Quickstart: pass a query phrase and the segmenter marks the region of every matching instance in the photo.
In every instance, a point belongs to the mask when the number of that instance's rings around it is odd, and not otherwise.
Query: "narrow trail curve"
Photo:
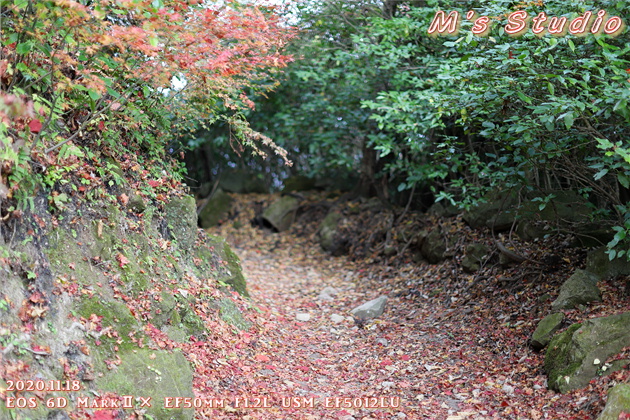
[[[491,342],[493,336],[485,334],[489,328],[500,329],[498,320],[475,316],[475,307],[471,306],[465,319],[450,316],[449,307],[427,300],[408,304],[400,290],[363,288],[358,280],[366,274],[344,258],[334,258],[324,254],[312,241],[312,237],[267,233],[247,226],[236,229],[226,226],[212,231],[228,238],[241,260],[255,308],[259,313],[257,320],[259,336],[249,347],[249,358],[257,363],[248,382],[238,386],[244,398],[268,397],[270,408],[243,408],[229,414],[227,418],[259,419],[340,419],[344,420],[395,419],[493,419],[592,418],[586,398],[582,402],[585,410],[568,409],[561,396],[547,390],[542,370],[542,356],[531,351],[523,340],[510,347]],[[351,309],[382,294],[389,294],[386,314],[361,328],[348,316]],[[319,295],[328,286],[337,290],[332,300],[320,299]],[[308,314],[308,320],[297,318]]]

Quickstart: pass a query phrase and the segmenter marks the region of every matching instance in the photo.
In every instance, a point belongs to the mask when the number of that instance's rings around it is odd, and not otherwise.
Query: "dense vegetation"
[[[518,9],[526,10],[531,18],[544,11],[548,16],[567,17],[570,21],[588,11],[606,10],[608,14],[630,20],[630,4],[617,1],[555,1],[517,2],[502,0],[487,2],[463,1],[309,1],[296,8],[303,36],[291,46],[299,59],[290,65],[280,88],[272,95],[259,101],[257,111],[250,116],[253,125],[288,150],[295,164],[293,170],[319,177],[332,176],[338,179],[360,173],[359,192],[405,203],[410,193],[422,197],[424,206],[435,200],[447,200],[467,208],[495,187],[514,187],[522,196],[535,193],[543,207],[555,190],[570,189],[589,198],[598,217],[614,220],[618,234],[610,245],[617,248],[610,255],[623,255],[628,245],[623,243],[630,226],[630,159],[629,150],[630,48],[627,30],[615,37],[606,35],[566,36],[534,35],[531,30],[519,37],[505,35],[506,15]],[[488,35],[480,38],[471,34],[472,23],[464,18],[458,37],[430,37],[426,32],[437,10],[466,12],[470,10],[492,18],[493,25]]]

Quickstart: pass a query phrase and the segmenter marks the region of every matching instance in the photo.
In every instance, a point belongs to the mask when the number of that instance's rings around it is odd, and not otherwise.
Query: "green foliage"
[[[373,168],[399,191],[430,186],[436,200],[445,199],[464,207],[474,205],[488,190],[515,186],[521,191],[541,190],[543,198],[552,190],[570,189],[588,196],[598,207],[596,214],[618,221],[617,234],[610,244],[611,257],[628,255],[630,200],[630,43],[627,29],[616,38],[605,35],[568,36],[536,36],[529,30],[519,38],[505,35],[506,15],[520,8],[534,16],[543,11],[549,16],[564,16],[571,20],[589,10],[605,9],[611,16],[620,16],[627,24],[630,19],[630,3],[617,1],[577,2],[562,0],[517,3],[501,0],[485,2],[428,0],[421,3],[376,2],[308,2],[299,18],[306,33],[297,47],[305,58],[291,65],[279,94],[262,103],[259,129],[268,130],[289,150],[299,152],[298,166],[319,174],[329,165],[357,172],[367,144],[380,154]],[[493,17],[493,26],[487,37],[475,37],[470,31],[473,23],[464,19],[458,37],[429,37],[426,32],[437,10],[476,11],[479,15]]]

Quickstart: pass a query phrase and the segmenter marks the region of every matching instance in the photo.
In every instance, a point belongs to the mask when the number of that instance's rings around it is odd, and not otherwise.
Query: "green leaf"
[[[26,41],[28,42],[24,42],[17,45],[16,50],[17,53],[23,55],[28,54],[31,50],[33,45],[31,41]]]
[[[573,126],[574,120],[573,113],[571,112],[569,112],[564,115],[564,122],[567,129],[568,131]]]
[[[94,89],[89,89],[88,92],[89,97],[93,100],[95,101],[99,99],[101,95]]]
[[[529,104],[533,104],[532,103],[531,99],[521,92],[519,91],[517,91],[517,96],[523,101]]]
[[[609,171],[606,167],[595,174],[593,178],[594,180],[598,180],[600,179],[608,173]]]

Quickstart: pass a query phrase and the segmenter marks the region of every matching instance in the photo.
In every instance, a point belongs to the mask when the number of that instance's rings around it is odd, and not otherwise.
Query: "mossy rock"
[[[79,284],[86,285],[91,285],[95,283],[95,277],[90,263],[84,260],[84,251],[77,243],[77,238],[75,238],[66,230],[62,228],[56,228],[49,233],[48,237],[48,246],[44,248],[44,252],[51,266],[51,271],[53,275],[67,275],[73,277]]]
[[[195,250],[196,257],[206,261],[214,259],[216,254],[219,260],[215,269],[215,273],[217,281],[229,285],[237,292],[243,296],[249,296],[246,286],[246,281],[240,265],[240,260],[237,255],[233,252],[231,248],[225,239],[217,236],[208,235],[207,244],[210,248],[200,247]]]
[[[192,248],[197,237],[197,221],[196,204],[193,196],[185,196],[174,198],[165,205],[165,216],[171,237],[176,241],[180,249],[184,250],[188,250]]]
[[[238,308],[230,298],[224,298],[219,301],[220,315],[221,319],[226,322],[236,327],[241,330],[248,330],[252,325],[246,320],[244,318],[242,314]]]
[[[626,383],[618,384],[608,391],[608,395],[606,405],[604,409],[597,420],[620,420],[620,414],[623,413],[630,414],[630,384]]]
[[[615,277],[621,275],[630,275],[630,261],[626,260],[625,256],[622,258],[616,258],[611,261],[606,253],[607,248],[603,246],[592,251],[587,255],[586,264],[586,269],[600,278],[605,279]]]
[[[216,225],[225,220],[231,208],[234,199],[222,190],[218,189],[215,193],[203,206],[198,217],[200,227],[206,229]]]
[[[119,353],[121,363],[113,370],[106,372],[104,376],[96,378],[94,385],[100,392],[113,392],[119,395],[126,395],[150,397],[152,405],[146,413],[156,419],[183,420],[193,419],[194,409],[165,409],[163,402],[165,397],[194,397],[192,385],[193,373],[189,363],[180,351],[170,352],[142,348]]]
[[[75,309],[76,313],[84,318],[89,319],[92,314],[102,317],[101,325],[104,329],[110,327],[117,332],[119,338],[110,338],[105,335],[98,337],[102,344],[93,348],[104,354],[101,359],[107,358],[109,354],[113,354],[114,346],[124,349],[135,348],[136,344],[132,342],[129,337],[129,333],[136,333],[135,337],[139,339],[139,335],[144,335],[140,324],[131,313],[129,309],[123,302],[113,299],[105,299],[102,297],[94,296],[90,298],[84,298],[75,302]]]
[[[295,197],[289,195],[282,197],[274,202],[262,212],[262,219],[271,226],[278,232],[282,232],[288,230],[292,223],[293,223],[298,206],[299,200]]]
[[[180,323],[181,319],[176,309],[177,307],[177,302],[173,295],[167,291],[162,291],[160,294],[160,300],[152,303],[153,309],[151,313],[152,318],[151,323],[158,328],[161,328],[166,325],[171,324],[177,325]]]
[[[551,314],[542,319],[538,324],[536,329],[532,335],[530,343],[533,348],[538,351],[543,349],[550,341],[553,335],[560,327],[564,319],[564,314],[560,312],[559,313]]]
[[[599,318],[590,319],[581,324],[573,324],[567,331],[554,337],[549,344],[545,359],[545,369],[549,376],[548,384],[551,389],[561,392],[565,392],[587,386],[590,380],[600,374],[604,373],[601,369],[604,362],[610,357],[618,353],[625,347],[630,346],[630,330],[627,326],[630,322],[630,312],[622,314]],[[606,370],[605,373],[609,373],[619,368],[619,364]]]
[[[554,311],[565,309],[572,309],[580,305],[595,301],[601,301],[601,293],[596,284],[598,280],[597,276],[587,271],[578,269],[564,283],[561,287],[558,298],[551,304]]]

